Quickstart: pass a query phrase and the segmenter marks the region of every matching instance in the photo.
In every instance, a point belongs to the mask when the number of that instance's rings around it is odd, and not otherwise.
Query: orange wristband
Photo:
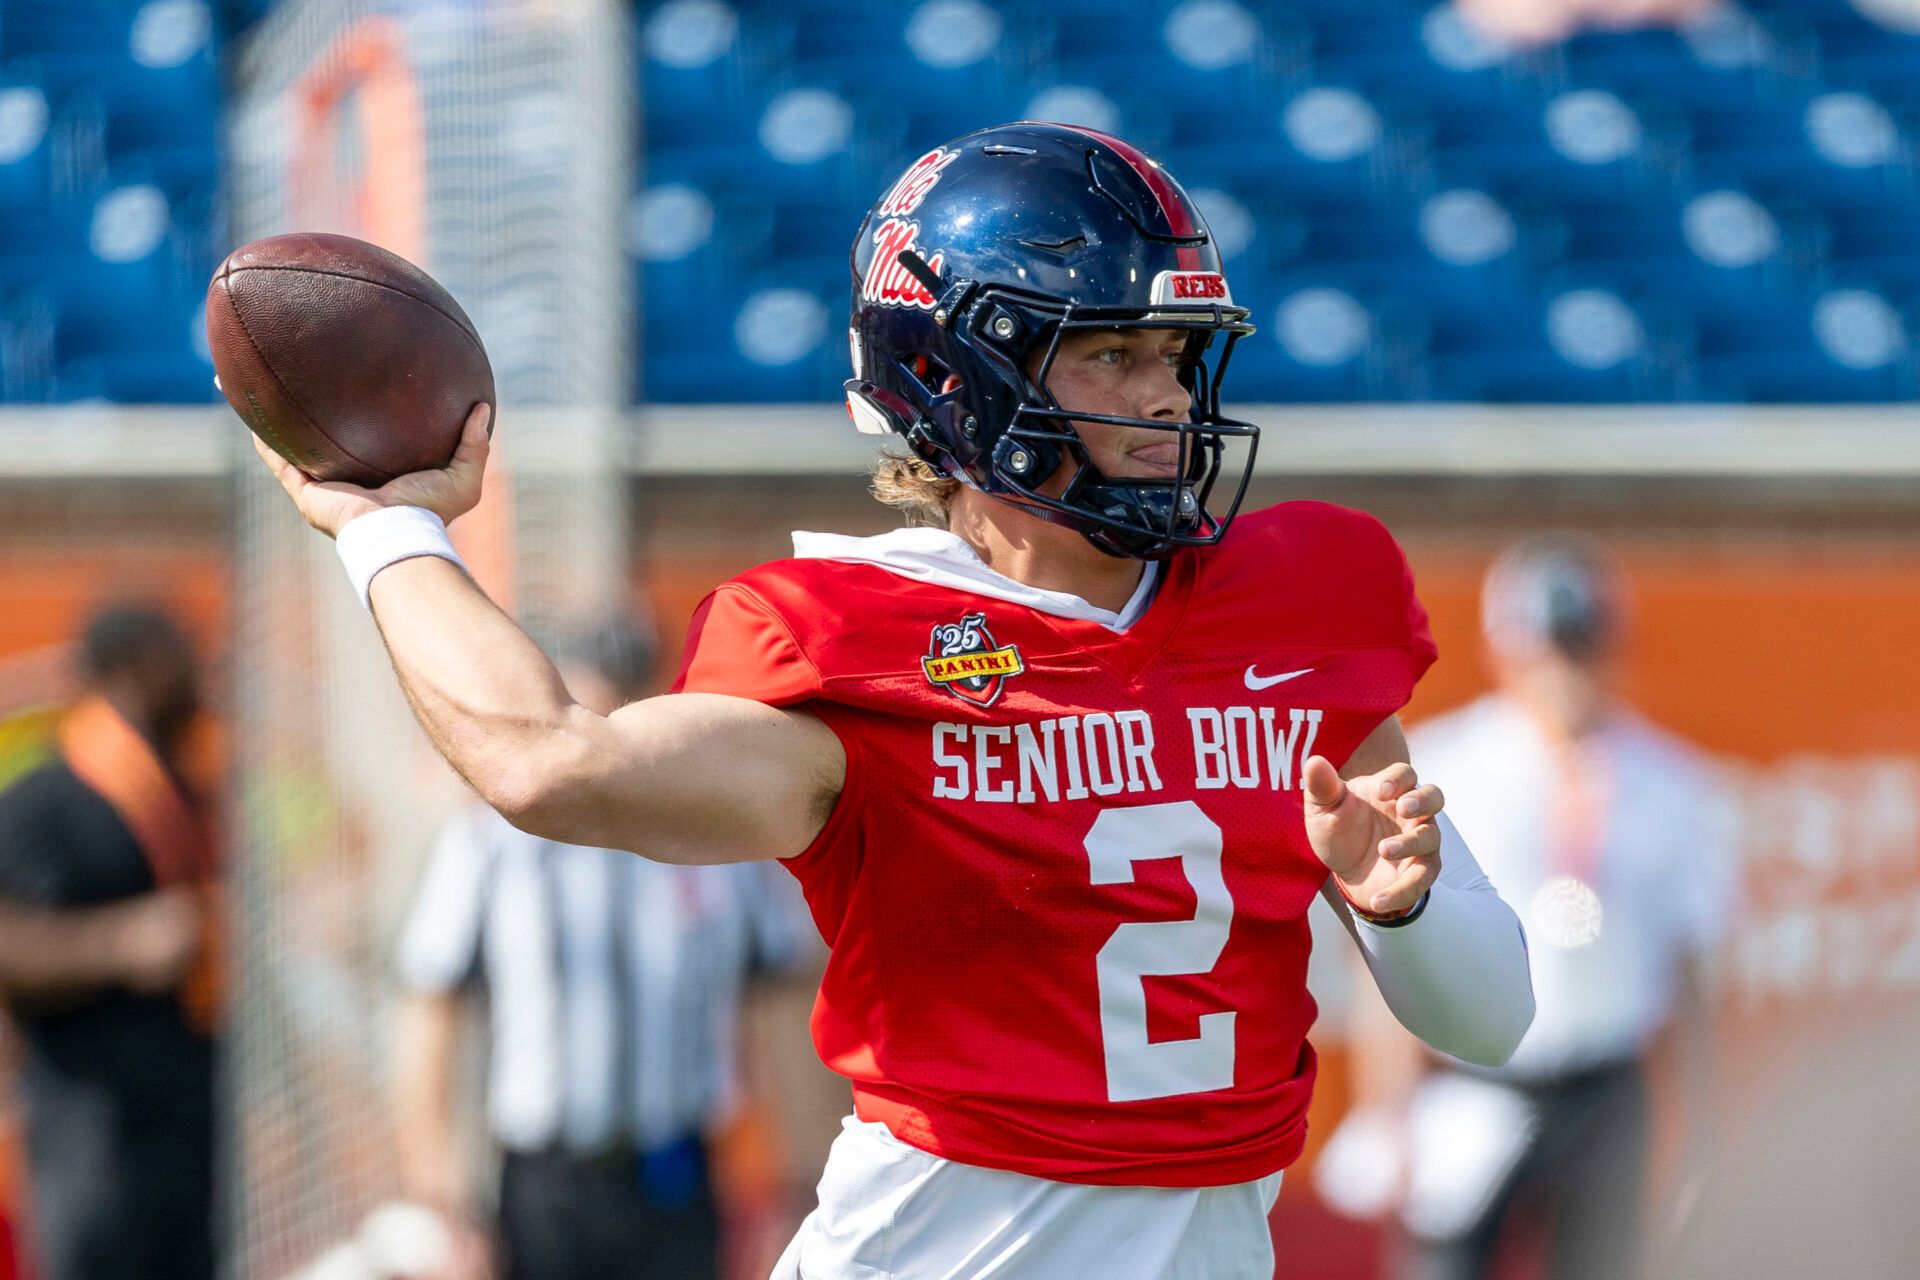
[[[1373,925],[1384,927],[1402,927],[1409,924],[1423,912],[1430,897],[1430,890],[1412,905],[1394,912],[1378,913],[1369,910],[1354,901],[1336,876],[1335,885],[1355,916]]]

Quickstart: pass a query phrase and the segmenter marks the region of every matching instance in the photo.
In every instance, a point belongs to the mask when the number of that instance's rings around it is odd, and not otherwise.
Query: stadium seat
[[[16,302],[0,307],[0,401],[37,402],[47,399],[52,389],[52,317],[44,312],[37,313],[30,307]]]
[[[132,18],[139,5],[126,1],[95,3],[61,3],[57,0],[32,0],[7,6],[7,19],[0,31],[0,56],[11,59],[78,49],[88,51],[124,48]]]
[[[194,121],[209,127],[216,122],[220,88],[218,67],[210,43],[203,51],[177,64],[153,67],[135,60],[126,50],[124,31],[118,47],[101,50],[69,49],[37,53],[12,64],[35,75],[54,93],[83,92],[112,99],[152,103],[161,116]]]
[[[192,334],[198,320],[199,296],[176,287],[126,291],[105,290],[81,272],[69,271],[38,283],[23,293],[12,311],[47,327],[51,378],[41,391],[44,398],[65,402],[101,398],[139,402],[207,402],[213,398],[211,366],[193,349]]]
[[[213,369],[176,349],[159,350],[128,348],[101,355],[84,357],[61,364],[54,376],[49,398],[62,402],[102,399],[116,403],[194,404],[215,402],[220,395],[212,385]]]
[[[108,154],[118,154],[158,147],[194,148],[213,154],[218,145],[220,127],[217,104],[217,84],[210,78],[193,77],[180,83],[106,84],[90,87],[88,91],[103,117]]]
[[[1663,124],[1622,99],[1603,91],[1585,90],[1500,105],[1449,105],[1433,110],[1425,137],[1427,159],[1439,183],[1479,186],[1510,202],[1547,196],[1574,198],[1636,190],[1654,190],[1665,181],[1659,160],[1668,143]]]
[[[1759,100],[1697,107],[1688,113],[1686,124],[1696,181],[1702,184],[1736,183],[1763,194],[1796,192],[1827,177],[1828,164],[1817,155],[1808,137],[1805,122],[1808,100],[1801,98]]]
[[[1234,34],[1235,47],[1220,49],[1221,63],[1196,65],[1178,55],[1165,38],[1164,10],[1149,8],[1132,21],[1053,21],[1044,61],[1049,74],[1069,83],[1090,83],[1110,89],[1129,87],[1140,90],[1182,83],[1197,93],[1224,93],[1253,85],[1255,70],[1267,58],[1266,38],[1249,11],[1241,10],[1253,23],[1246,32]]]
[[[1606,199],[1564,202],[1541,214],[1555,229],[1541,238],[1554,246],[1552,261],[1635,288],[1701,278],[1708,288],[1725,288],[1736,273],[1782,269],[1793,255],[1780,223],[1765,206],[1731,190],[1686,203]]]
[[[1188,187],[1229,185],[1252,196],[1282,202],[1362,200],[1386,190],[1397,161],[1409,147],[1409,129],[1390,107],[1342,86],[1313,84],[1275,101],[1265,101],[1244,110],[1226,111],[1211,105],[1191,107],[1174,113],[1163,150],[1179,159],[1176,171]]]
[[[1897,30],[1873,21],[1846,0],[1808,0],[1781,14],[1782,20],[1795,23],[1808,33],[1816,57],[1819,78],[1832,88],[1865,90],[1908,107],[1920,104],[1920,86],[1913,71],[1920,56],[1920,30]]]
[[[1677,30],[1587,35],[1532,53],[1485,39],[1431,0],[1146,0],[1117,9],[1112,0],[736,1],[640,6],[635,47],[647,142],[641,168],[662,222],[634,231],[644,384],[657,399],[838,397],[848,248],[862,211],[928,145],[1036,111],[1113,127],[1158,154],[1218,209],[1237,294],[1263,328],[1236,358],[1235,396],[1315,400],[1416,397],[1853,399],[1915,394],[1910,358],[1894,355],[1919,304],[1920,36],[1878,25],[1847,0],[1743,0]],[[148,10],[141,0],[21,0],[0,10],[0,396],[204,399],[204,365],[184,338],[185,313],[219,246],[221,23],[259,3]],[[1559,335],[1637,335],[1618,360],[1571,360],[1555,339]],[[687,298],[725,299],[721,332],[690,330]],[[119,299],[124,325],[89,308],[87,292]]]
[[[999,82],[1002,58],[1019,58],[1019,46],[1004,22],[995,27],[993,10],[983,7],[978,30],[950,32],[945,40],[912,25],[915,9],[902,6],[864,21],[833,23],[793,18],[787,57],[796,74],[833,85],[847,92],[891,86],[897,95],[903,90],[917,98],[953,97]],[[944,60],[951,53],[953,63],[927,61],[926,54]],[[968,48],[957,43],[964,36]]]
[[[1283,258],[1274,262],[1280,268],[1302,267],[1363,288],[1373,288],[1425,270],[1431,260],[1416,226],[1416,210],[1401,200],[1364,203],[1325,203],[1302,212],[1303,232],[1289,241]]]
[[[1028,99],[1005,89],[976,96],[941,96],[908,105],[898,113],[899,129],[892,148],[876,156],[867,173],[876,179],[875,192],[900,173],[929,147],[978,129],[1023,119]]]
[[[775,209],[769,242],[772,261],[804,278],[826,277],[843,279],[847,276],[850,247],[861,224],[864,210],[851,210],[843,203],[803,203],[798,201],[785,203]]]
[[[1379,352],[1365,353],[1330,366],[1304,363],[1289,355],[1273,335],[1262,332],[1239,344],[1231,361],[1227,389],[1231,404],[1270,403],[1332,403],[1400,400],[1410,398],[1403,384],[1394,379],[1390,362]]]
[[[1235,297],[1250,307],[1260,331],[1237,345],[1229,387],[1235,401],[1337,402],[1343,400],[1396,400],[1416,398],[1419,387],[1415,366],[1419,356],[1419,334],[1406,323],[1406,310],[1391,288],[1371,287],[1340,272],[1301,261],[1264,280],[1237,280]]]
[[[15,209],[44,204],[52,198],[52,138],[59,125],[52,103],[37,78],[18,73],[0,74],[0,209]]]
[[[1422,322],[1426,333],[1428,396],[1440,400],[1591,403],[1670,399],[1674,383],[1671,347],[1650,316],[1615,291],[1582,287],[1578,281],[1548,281],[1539,291],[1512,289],[1462,290],[1427,298]]]
[[[1873,205],[1830,206],[1823,212],[1825,235],[1822,265],[1829,275],[1864,278],[1882,282],[1900,292],[1920,292],[1920,253],[1916,253],[1916,242],[1920,237],[1920,200],[1910,198]]]
[[[1914,399],[1920,384],[1911,360],[1862,370],[1846,368],[1817,351],[1783,345],[1723,361],[1701,360],[1696,398],[1717,403],[1879,403]]]
[[[1317,6],[1303,17],[1298,36],[1314,78],[1330,83],[1353,85],[1373,96],[1428,105],[1480,103],[1495,104],[1512,99],[1531,74],[1533,61],[1465,27],[1445,4],[1428,7],[1391,5]]]
[[[768,23],[742,23],[734,10],[711,11],[668,5],[653,6],[639,16],[635,46],[637,82],[644,87],[644,119],[650,132],[666,122],[673,122],[741,109],[759,50],[766,65],[780,65],[786,60],[784,49],[767,49]]]
[[[1781,79],[1788,52],[1780,41],[1764,30],[1748,27],[1741,31],[1692,38],[1672,30],[1579,34],[1561,45],[1557,56],[1569,87],[1607,89],[1637,103],[1663,103],[1681,107],[1719,105],[1730,108],[1753,102],[1763,89]]]

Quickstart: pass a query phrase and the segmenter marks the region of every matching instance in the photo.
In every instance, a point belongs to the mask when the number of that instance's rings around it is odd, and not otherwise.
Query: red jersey
[[[835,730],[846,750],[846,784],[829,821],[808,849],[787,861],[832,952],[811,1023],[821,1059],[852,1082],[856,1114],[943,1158],[1070,1182],[1170,1186],[1223,1185],[1268,1176],[1298,1157],[1314,1072],[1307,910],[1328,874],[1304,837],[1300,769],[1312,753],[1339,763],[1408,696],[1436,654],[1400,548],[1373,517],[1326,504],[1295,501],[1241,517],[1216,548],[1183,550],[1162,564],[1153,601],[1124,632],[997,595],[987,572],[977,587],[848,559],[791,559],[762,566],[719,587],[698,610],[678,687],[806,708]]]

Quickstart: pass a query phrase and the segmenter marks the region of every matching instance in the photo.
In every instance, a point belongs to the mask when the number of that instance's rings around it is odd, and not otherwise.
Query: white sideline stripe
[[[1879,478],[1920,475],[1920,433],[1911,406],[1676,407],[1370,406],[1241,406],[1233,412],[1265,427],[1257,472],[1266,475],[1440,476],[1571,475],[1638,477]],[[0,406],[0,481],[215,477],[253,461],[243,429],[224,407]],[[876,446],[853,430],[842,406],[665,406],[641,411],[627,464],[633,473],[656,476],[751,475],[843,475],[860,471]],[[565,410],[505,410],[503,443],[524,472],[568,471],[567,447],[590,437]]]

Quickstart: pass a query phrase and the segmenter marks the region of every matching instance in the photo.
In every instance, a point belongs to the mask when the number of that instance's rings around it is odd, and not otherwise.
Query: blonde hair
[[[919,457],[887,453],[876,459],[871,472],[871,492],[880,502],[901,512],[909,526],[947,528],[949,521],[949,507],[953,496],[960,487],[960,482],[941,474],[929,463]]]

